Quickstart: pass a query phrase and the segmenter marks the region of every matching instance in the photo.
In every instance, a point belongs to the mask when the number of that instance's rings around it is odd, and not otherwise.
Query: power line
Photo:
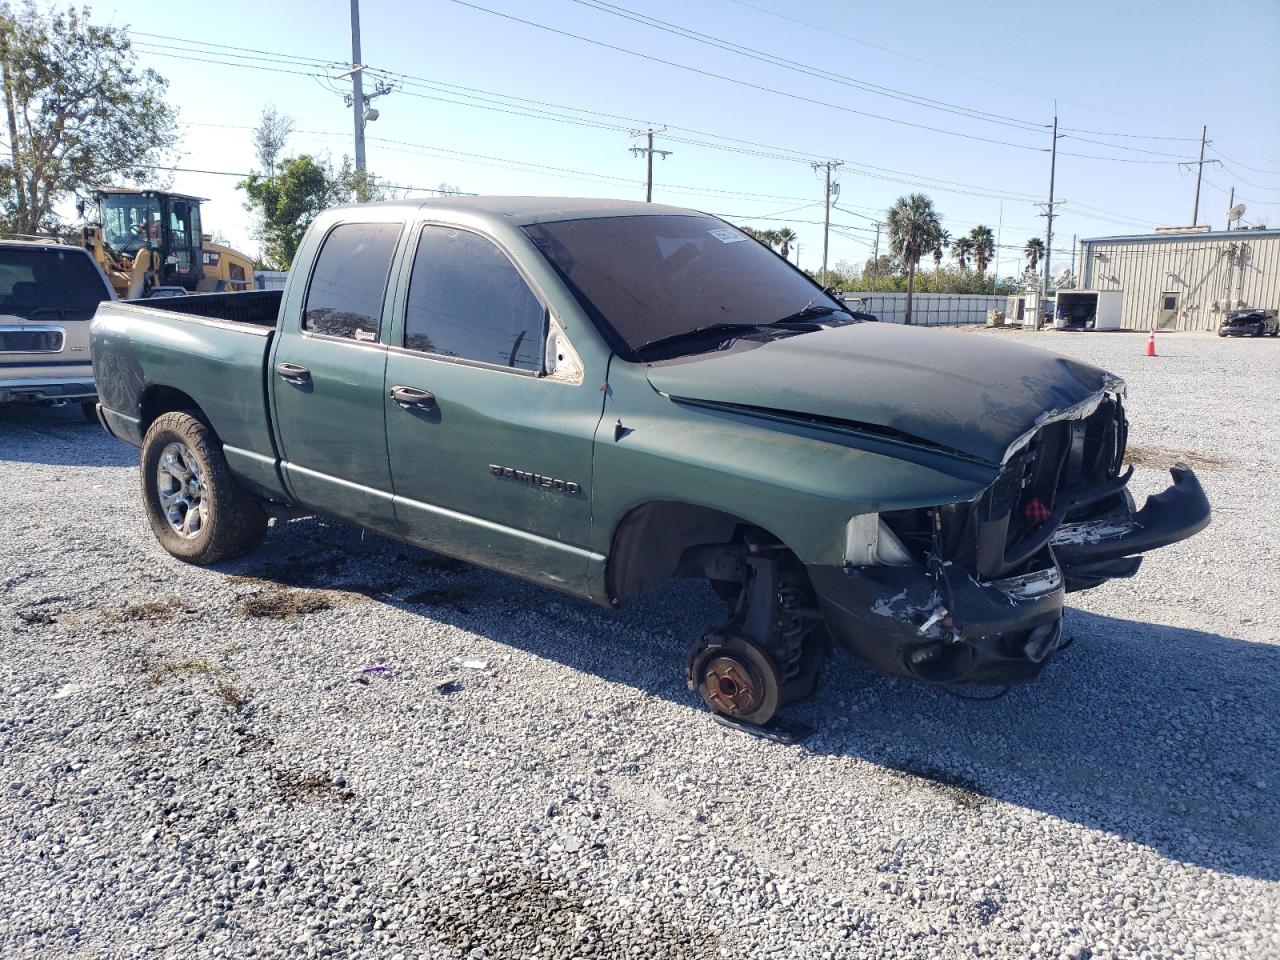
[[[1250,166],[1232,158],[1224,153],[1214,145],[1210,143],[1210,149],[1224,159],[1236,165],[1255,172],[1273,176],[1280,176],[1280,170],[1273,170],[1255,167]]]
[[[789,92],[765,85],[654,56],[495,10],[462,0],[449,0],[451,3],[544,31],[688,72],[806,103],[904,126],[981,142],[1037,152],[1045,152],[1043,148],[954,131],[886,116]]]
[[[692,40],[755,60],[893,99],[973,119],[979,119],[1023,130],[1038,130],[1044,128],[1044,124],[938,100],[818,68],[764,51],[725,40],[601,0],[571,0],[575,3],[670,34]]]
[[[1014,85],[989,77],[964,71],[951,65],[933,61],[834,30],[829,25],[817,24],[797,18],[742,0],[729,0],[738,5],[789,22],[803,26],[827,36],[832,36],[936,68],[1032,96],[1120,116],[1151,120],[1152,118],[1062,98],[1055,98],[1043,93]],[[1098,135],[1140,137],[1136,134],[1106,133],[1098,131],[1076,130],[1080,132]],[[1150,137],[1147,139],[1183,139],[1168,137]],[[1168,122],[1160,119],[1155,122]],[[1199,138],[1186,138],[1193,141]]]
[[[488,98],[488,102],[477,103],[420,94],[409,94],[446,103],[479,109],[488,109],[527,118],[573,123],[584,127],[618,130],[625,129],[621,124],[584,120],[580,117],[569,117],[554,111],[570,111],[574,113],[638,122],[644,122],[634,118],[545,101],[539,101],[419,77],[370,67],[369,71],[402,78],[427,89],[448,88],[473,101]],[[873,165],[851,162],[847,171],[867,178],[948,193],[1029,202],[1034,199],[1032,195],[925,176]],[[794,162],[810,162],[813,154],[792,148],[673,125],[670,129],[684,131],[726,142],[713,143],[692,138],[670,137],[674,141],[747,155]],[[316,73],[305,73],[275,66],[272,58],[314,59],[224,44],[215,45],[232,50],[242,50],[256,56],[241,58],[255,61],[250,63],[231,62],[195,57],[184,54],[183,58],[256,69],[265,69],[316,77]],[[741,191],[712,191],[707,188],[673,187],[681,192],[699,192],[781,199],[802,199],[763,194],[751,194]],[[496,106],[504,100],[539,105],[535,110],[528,107]],[[601,175],[579,171],[571,174],[578,178],[588,177],[598,179]],[[180,56],[169,49],[157,51],[157,55]],[[611,181],[629,184],[634,182],[624,178],[610,177]],[[1151,222],[1133,218],[1131,222],[1144,227]],[[1117,162],[1135,162],[1122,158],[1106,157]],[[181,38],[170,38],[178,42],[203,43],[199,41],[186,41]],[[762,150],[744,149],[750,146],[760,146]],[[1110,220],[1105,216],[1099,216],[1099,220]],[[512,163],[499,157],[499,162]],[[329,64],[326,60],[313,62]]]
[[[136,36],[147,37],[168,42],[176,42],[195,46],[217,48],[244,53],[254,53],[273,58],[308,62],[320,66],[345,66],[345,62],[340,60],[328,60],[284,52],[245,47],[154,33],[129,28],[130,37]]]

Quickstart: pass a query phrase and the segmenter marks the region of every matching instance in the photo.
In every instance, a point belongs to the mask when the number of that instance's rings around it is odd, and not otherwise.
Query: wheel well
[[[161,385],[154,385],[146,388],[140,400],[140,411],[141,429],[145,432],[154,420],[162,414],[178,410],[195,410],[201,420],[205,419],[203,412],[191,397],[177,388]]]
[[[712,508],[674,501],[655,501],[636,507],[625,516],[614,532],[606,573],[609,596],[613,605],[620,605],[641,594],[655,590],[674,576],[704,577],[715,580],[735,581],[741,579],[741,534],[750,534],[752,539],[781,543],[776,537],[740,517]]]

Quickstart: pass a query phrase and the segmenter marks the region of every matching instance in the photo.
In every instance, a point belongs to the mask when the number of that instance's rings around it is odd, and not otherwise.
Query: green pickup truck
[[[1099,368],[994,339],[859,320],[791,264],[720,219],[680,208],[598,200],[460,198],[351,206],[326,211],[309,227],[284,290],[199,296],[152,305],[104,302],[93,321],[91,347],[104,427],[140,448],[143,504],[155,536],[169,553],[197,564],[225,560],[259,545],[274,508],[328,515],[615,608],[676,576],[705,577],[728,605],[727,621],[695,639],[685,666],[689,683],[713,710],[738,722],[758,725],[815,688],[825,655],[841,646],[882,671],[933,683],[1002,684],[1032,679],[1062,646],[1063,594],[1136,573],[1144,552],[1189,537],[1209,523],[1209,505],[1192,471],[1175,466],[1170,487],[1137,510],[1126,488],[1124,384]]]

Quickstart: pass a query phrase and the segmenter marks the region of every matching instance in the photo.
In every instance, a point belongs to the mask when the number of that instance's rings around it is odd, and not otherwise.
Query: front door
[[[1160,299],[1160,308],[1158,314],[1158,329],[1176,329],[1180,308],[1181,293],[1176,291],[1169,291],[1161,294]]]
[[[283,306],[280,338],[269,369],[283,470],[294,498],[309,507],[377,529],[395,530],[390,469],[387,460],[383,396],[387,348],[378,340],[388,280],[402,224],[398,218],[395,222],[339,223],[325,236],[302,302],[292,298]]]
[[[428,224],[422,228],[388,355],[385,398],[388,446],[402,535],[413,541],[485,565],[573,591],[583,591],[587,578],[593,436],[602,414],[603,395],[580,377],[545,376],[544,355],[548,321],[548,307],[503,250],[478,232]]]

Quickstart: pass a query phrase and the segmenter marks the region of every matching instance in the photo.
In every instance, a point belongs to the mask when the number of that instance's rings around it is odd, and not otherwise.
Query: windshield
[[[146,242],[157,246],[160,241],[161,215],[159,201],[156,197],[137,194],[102,195],[100,212],[104,242],[119,254],[135,253]]]
[[[77,248],[59,249],[2,247],[0,251],[0,313],[30,320],[89,319],[94,313],[99,302],[109,298],[106,284],[89,257]]]
[[[523,229],[560,274],[580,302],[620,353],[632,359],[643,346],[719,325],[771,324],[810,307],[841,309],[816,283],[758,242],[720,220],[708,216],[692,215],[634,215],[531,224]]]

